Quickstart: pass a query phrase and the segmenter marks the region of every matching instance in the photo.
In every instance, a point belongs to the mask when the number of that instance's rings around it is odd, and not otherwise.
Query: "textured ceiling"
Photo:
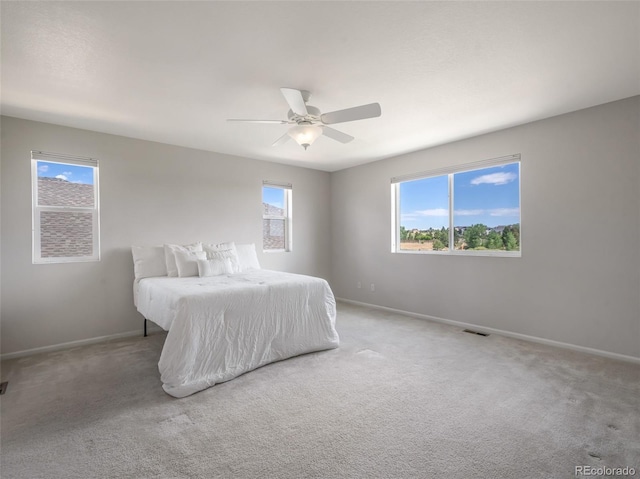
[[[640,2],[345,2],[323,1],[273,2],[9,2],[1,2],[1,102],[2,114],[137,138],[332,171],[623,98],[640,94]],[[311,104],[326,112],[379,101],[382,117],[333,126],[357,139],[346,145],[322,136],[306,151],[292,141],[276,148],[270,145],[286,131],[287,125],[229,123],[226,118],[285,119],[288,108],[278,88],[284,86],[312,91]]]

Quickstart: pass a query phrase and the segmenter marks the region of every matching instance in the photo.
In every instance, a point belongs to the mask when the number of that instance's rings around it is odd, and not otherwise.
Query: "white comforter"
[[[336,310],[334,296],[327,282],[320,278],[266,270],[258,270],[227,276],[177,278],[161,277],[142,279],[137,288],[137,309],[145,317],[168,331],[159,364],[163,389],[173,397],[184,397],[272,362],[309,352],[337,348],[339,340],[335,327]]]

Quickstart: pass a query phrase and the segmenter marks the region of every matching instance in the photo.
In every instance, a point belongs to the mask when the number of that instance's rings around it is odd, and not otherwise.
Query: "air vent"
[[[469,329],[465,329],[464,332],[473,334],[485,337],[489,336],[489,333],[485,333],[471,330]]]
[[[8,382],[3,382],[1,383],[0,384],[0,395],[4,394],[5,393],[7,388]]]

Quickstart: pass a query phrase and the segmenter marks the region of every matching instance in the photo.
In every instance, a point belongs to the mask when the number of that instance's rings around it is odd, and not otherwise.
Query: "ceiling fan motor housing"
[[[289,120],[295,122],[300,125],[309,124],[314,124],[321,123],[320,116],[321,118],[321,113],[319,109],[313,106],[306,105],[307,115],[302,116],[295,113],[290,109],[287,115]]]

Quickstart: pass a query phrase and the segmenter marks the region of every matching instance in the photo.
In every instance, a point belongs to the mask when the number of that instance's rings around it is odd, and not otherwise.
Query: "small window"
[[[520,155],[514,156],[481,162],[447,172],[440,170],[436,172],[416,174],[392,179],[392,211],[393,217],[392,252],[442,253],[508,256],[520,256]]]
[[[95,159],[32,151],[32,187],[33,263],[56,263],[65,262],[96,261],[100,260],[99,242],[98,163]]]
[[[292,241],[291,229],[292,195],[292,188],[290,184],[281,184],[265,181],[263,184],[262,196],[263,210],[263,251],[291,251]]]

